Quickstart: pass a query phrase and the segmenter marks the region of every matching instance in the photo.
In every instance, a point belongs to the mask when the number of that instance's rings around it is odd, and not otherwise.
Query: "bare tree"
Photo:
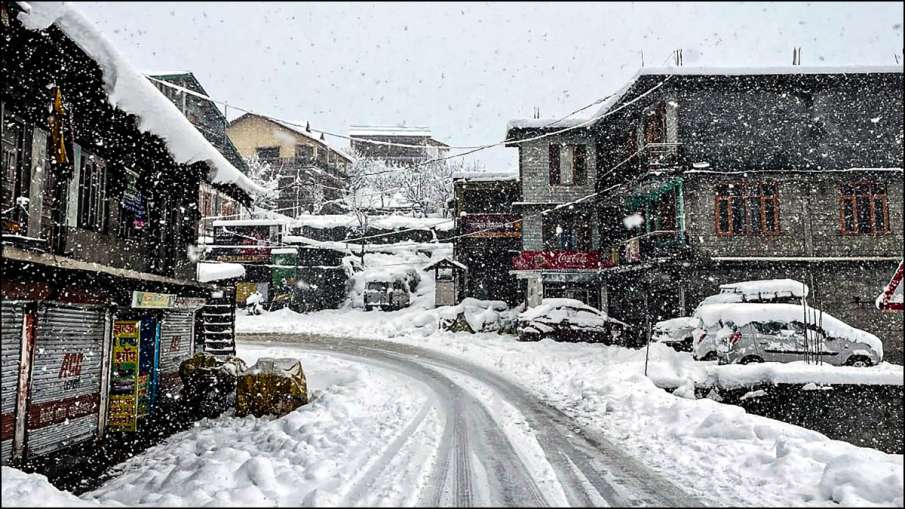
[[[278,195],[279,171],[268,162],[261,159],[255,154],[245,159],[249,169],[248,177],[254,182],[264,188],[266,192],[256,196],[253,205],[261,208],[271,210],[275,208]]]

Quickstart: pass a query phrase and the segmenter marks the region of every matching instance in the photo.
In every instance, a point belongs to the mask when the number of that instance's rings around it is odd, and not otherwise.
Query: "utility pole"
[[[644,309],[645,317],[645,331],[647,343],[646,344],[645,358],[644,371],[644,375],[647,376],[648,369],[649,351],[651,339],[651,326],[650,313],[648,299],[648,290],[649,286],[645,282],[643,290]]]

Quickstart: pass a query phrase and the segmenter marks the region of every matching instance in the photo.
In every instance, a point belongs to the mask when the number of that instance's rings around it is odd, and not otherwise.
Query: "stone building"
[[[888,360],[902,361],[902,316],[878,313],[873,305],[877,286],[881,287],[902,257],[903,233],[902,204],[903,68],[813,68],[795,67],[739,70],[645,69],[599,112],[614,112],[592,126],[598,160],[597,207],[602,250],[613,266],[602,268],[607,309],[617,316],[637,325],[644,324],[644,294],[653,321],[689,314],[705,295],[716,293],[719,284],[742,280],[792,278],[811,285],[810,303],[856,327],[872,332],[885,340]],[[627,229],[626,216],[644,220],[639,229]],[[634,103],[628,103],[659,83],[663,85]]]
[[[428,127],[382,126],[352,125],[349,132],[352,152],[363,158],[380,160],[391,166],[402,166],[423,163],[430,160],[445,157],[448,153],[448,145],[433,138],[431,131]],[[389,145],[389,143],[404,145],[416,145],[418,147]]]
[[[337,213],[343,212],[342,198],[352,160],[349,155],[325,142],[322,135],[319,139],[307,127],[307,123],[300,122],[295,125],[248,113],[233,120],[227,129],[227,134],[242,156],[247,158],[256,157],[260,162],[269,164],[278,174],[278,196],[275,208],[282,214],[293,217],[304,214]]]
[[[470,297],[486,300],[501,300],[514,305],[519,299],[517,283],[509,274],[512,257],[521,251],[521,225],[519,215],[513,212],[513,203],[520,201],[521,192],[519,180],[513,175],[495,175],[486,174],[460,175],[453,179],[454,198],[451,205],[456,221],[453,259],[467,267],[467,278],[457,298]]]
[[[877,293],[903,256],[902,209],[903,67],[794,68],[708,70],[687,68],[645,69],[602,106],[593,125],[556,136],[519,145],[523,195],[523,254],[514,260],[515,275],[528,281],[529,301],[549,296],[577,296],[634,325],[640,342],[648,313],[652,321],[686,315],[707,295],[717,292],[720,284],[742,280],[792,278],[808,283],[812,287],[811,304],[885,340],[888,360],[902,362],[902,315],[879,312],[872,306]],[[587,144],[588,177],[584,185],[559,186],[563,144]],[[535,120],[510,123],[508,139],[522,138],[566,127]],[[557,221],[558,213],[537,214],[540,210],[594,195],[565,209],[587,221]],[[568,258],[588,252],[580,261]]]

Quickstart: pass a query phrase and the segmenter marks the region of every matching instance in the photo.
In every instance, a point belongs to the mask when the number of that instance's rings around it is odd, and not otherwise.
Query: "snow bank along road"
[[[346,489],[345,502],[354,504],[365,500],[368,494],[387,484],[397,484],[392,475],[404,475],[404,469],[422,469],[425,477],[416,501],[421,505],[478,505],[543,506],[547,505],[696,506],[702,503],[620,451],[600,435],[590,430],[577,428],[567,416],[490,371],[454,357],[409,345],[344,338],[290,334],[268,334],[243,336],[240,344],[263,354],[317,353],[365,364],[410,378],[425,393],[420,408],[395,436],[384,443],[370,443],[372,458]],[[422,448],[433,444],[434,450],[428,454]],[[424,434],[440,434],[431,439]]]

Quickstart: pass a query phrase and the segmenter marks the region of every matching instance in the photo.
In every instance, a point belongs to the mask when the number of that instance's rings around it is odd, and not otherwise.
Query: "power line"
[[[520,144],[535,141],[566,132],[586,127],[599,120],[613,114],[645,97],[665,84],[673,75],[669,75],[659,83],[638,96],[615,109],[590,118],[576,125],[567,127],[551,132],[532,137],[515,140],[506,139],[495,143],[472,147],[457,147],[472,149],[465,152],[432,159],[410,165],[362,175],[363,176],[372,176],[414,168],[463,156],[498,146],[503,146],[507,144]],[[186,93],[208,100],[217,104],[226,104],[225,101],[216,100],[207,96],[161,80],[148,76],[149,79],[159,82],[167,86],[182,90]],[[232,105],[229,105],[237,110],[256,115],[296,127],[304,127],[292,122],[283,120],[271,116],[264,115]],[[345,138],[345,136],[321,130],[313,129],[313,131]]]

